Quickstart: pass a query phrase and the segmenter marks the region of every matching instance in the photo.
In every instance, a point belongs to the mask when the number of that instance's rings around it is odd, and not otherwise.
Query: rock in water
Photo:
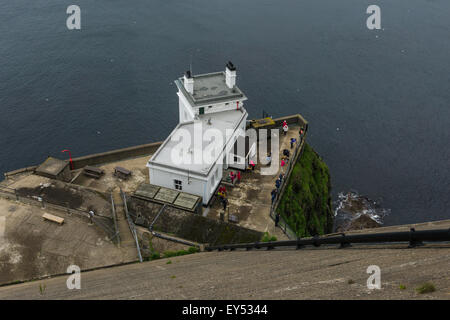
[[[335,232],[342,232],[352,230],[358,230],[368,228],[374,228],[382,226],[384,217],[388,214],[390,210],[382,208],[377,201],[373,201],[367,197],[359,195],[357,192],[349,192],[346,194],[340,193],[335,207],[335,223],[334,228]]]

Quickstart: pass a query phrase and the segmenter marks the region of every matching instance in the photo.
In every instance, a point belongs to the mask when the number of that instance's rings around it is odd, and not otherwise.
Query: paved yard
[[[48,275],[65,273],[69,265],[74,264],[79,266],[82,270],[134,261],[138,259],[136,248],[117,248],[112,242],[108,240],[105,233],[94,225],[89,225],[87,219],[74,215],[70,216],[58,211],[53,211],[0,198],[0,284],[31,279]],[[64,224],[60,226],[54,222],[44,221],[42,215],[46,212],[64,218]]]
[[[105,174],[99,179],[90,178],[80,174],[78,178],[73,182],[76,184],[97,189],[106,192],[110,192],[118,186],[120,186],[124,192],[134,192],[141,183],[148,183],[149,179],[148,168],[145,166],[152,155],[150,154],[144,156],[105,164],[97,166],[105,171]],[[113,175],[115,166],[119,166],[132,171],[132,176],[127,179],[121,179]]]
[[[276,228],[273,221],[269,215],[271,203],[271,192],[275,187],[275,182],[281,172],[285,171],[280,167],[275,175],[261,175],[261,169],[262,165],[258,164],[254,171],[248,170],[242,173],[241,183],[233,187],[226,186],[228,194],[229,208],[227,208],[227,213],[238,215],[239,220],[238,224],[244,227],[268,233],[276,236],[278,240],[285,240],[287,238],[280,228]],[[280,139],[279,161],[281,159],[283,149],[290,149],[290,139],[293,137],[298,140],[298,136],[299,126],[291,125],[288,133],[285,137],[282,133]],[[209,211],[207,216],[211,218],[219,219],[223,209],[222,205],[219,201],[215,201]],[[274,153],[272,151],[273,161],[275,161]]]

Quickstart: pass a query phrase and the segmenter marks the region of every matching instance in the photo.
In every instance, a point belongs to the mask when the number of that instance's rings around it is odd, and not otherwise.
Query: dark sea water
[[[450,218],[450,1],[446,0],[230,0],[226,1],[198,0],[1,0],[0,6],[0,173],[39,163],[49,155],[61,157],[61,149],[69,148],[77,156],[165,139],[178,121],[178,105],[174,80],[187,70],[192,56],[194,74],[222,70],[227,60],[232,60],[238,69],[238,85],[249,98],[246,105],[251,118],[261,117],[263,109],[275,117],[300,112],[310,123],[309,142],[323,157],[331,169],[334,195],[352,190],[382,202],[383,206],[391,210],[385,221],[387,225]],[[71,3],[81,6],[82,31],[69,31],[66,27],[66,9]],[[382,12],[382,30],[367,30],[365,9],[371,4],[380,5]]]

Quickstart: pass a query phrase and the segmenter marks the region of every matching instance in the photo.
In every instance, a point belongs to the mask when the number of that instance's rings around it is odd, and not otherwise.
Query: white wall
[[[205,197],[209,200],[213,196],[214,192],[220,183],[222,179],[223,175],[223,165],[221,164],[216,164],[211,171],[208,177],[208,183],[207,187],[205,191]]]
[[[168,168],[153,166],[149,167],[149,171],[150,183],[156,185],[175,190],[174,179],[182,181],[182,192],[184,192],[196,195],[201,196],[204,204],[208,203],[218,185],[222,178],[222,165],[217,164],[211,171],[208,177],[201,177],[194,175],[189,175],[189,179],[186,172],[180,171],[174,171]],[[212,177],[214,174],[214,182]]]
[[[218,112],[233,110],[237,110],[237,103],[238,101],[232,101],[234,102],[220,103],[203,106],[206,114]],[[200,107],[195,107],[193,108],[195,111],[197,115]],[[239,101],[239,108],[243,107],[243,102]]]
[[[194,119],[194,112],[191,107],[189,103],[184,96],[179,90],[177,94],[179,97],[179,122],[181,123],[191,121]]]
[[[178,92],[179,99],[180,119],[181,122],[181,109],[185,109],[189,110],[190,116],[187,120],[182,121],[184,122],[193,120],[194,116],[200,114],[199,108],[204,108],[204,114],[209,114],[219,112],[232,110],[236,110],[237,106],[236,101],[227,103],[222,103],[207,105],[199,107],[192,107],[188,101],[181,92]],[[244,105],[242,101],[239,101],[239,105],[240,109]],[[244,131],[245,129],[245,123],[244,125]]]

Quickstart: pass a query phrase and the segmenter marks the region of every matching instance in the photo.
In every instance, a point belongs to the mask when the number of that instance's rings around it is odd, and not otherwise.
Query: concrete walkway
[[[274,222],[269,215],[271,204],[271,192],[275,187],[275,182],[281,172],[284,172],[283,168],[279,167],[275,175],[261,175],[261,165],[258,163],[254,171],[248,170],[242,173],[241,183],[233,187],[227,187],[229,204],[229,212],[238,216],[239,220],[239,225],[251,229],[269,233],[276,236],[278,240],[287,240],[288,238],[281,229],[275,226]],[[290,150],[290,139],[294,138],[298,139],[299,126],[291,125],[286,137],[281,133],[280,137],[279,154],[279,161],[281,161],[282,153],[284,149]],[[220,218],[220,212],[224,211],[219,201],[216,201],[210,209],[208,213],[208,217],[218,219]],[[275,162],[275,156],[273,158]]]
[[[25,281],[41,277],[58,274],[64,274],[69,266],[75,264],[83,270],[137,261],[137,253],[135,248],[119,248],[110,241],[104,231],[96,226],[89,223],[87,219],[74,214],[70,215],[64,212],[29,205],[18,202],[0,198],[0,284],[10,283],[16,281]],[[60,225],[50,221],[46,221],[41,217],[45,212],[64,218],[64,224]]]
[[[0,287],[0,299],[234,299],[238,300],[243,299],[450,299],[450,245],[442,246],[430,246],[408,249],[403,244],[394,246],[379,246],[353,247],[345,249],[325,248],[293,250],[214,252],[193,254],[170,259],[170,265],[165,259],[81,273],[81,290],[68,290],[66,286],[67,276],[4,287]],[[381,268],[381,290],[367,288],[367,267],[375,264]],[[431,282],[436,288],[435,292],[420,295],[414,289],[426,282]],[[40,285],[45,285],[46,291],[41,295],[39,289]]]
[[[119,230],[120,240],[120,248],[124,248],[130,251],[130,248],[134,248],[136,251],[136,259],[138,259],[136,244],[135,240],[132,234],[126,217],[124,205],[123,200],[120,194],[119,188],[116,188],[113,193],[113,197],[115,206],[117,221],[117,225]]]

